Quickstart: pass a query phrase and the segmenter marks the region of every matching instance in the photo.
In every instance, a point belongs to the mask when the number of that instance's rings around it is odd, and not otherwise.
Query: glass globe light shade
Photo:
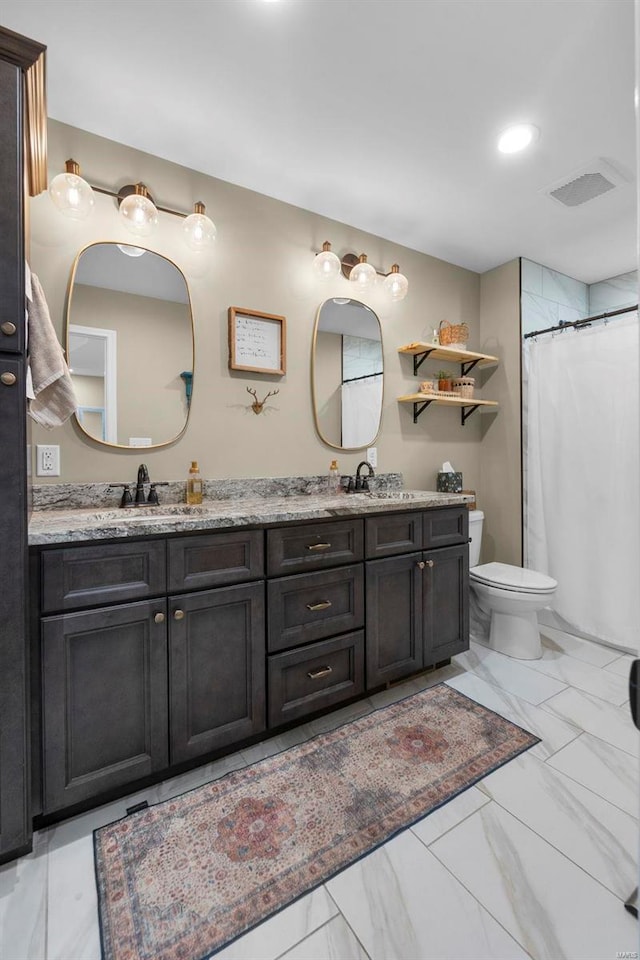
[[[194,212],[185,219],[183,227],[184,233],[184,240],[188,247],[198,252],[206,250],[210,248],[215,240],[217,233],[217,228],[211,219],[205,215],[205,205],[198,201],[194,206]]]
[[[366,290],[370,288],[375,284],[377,277],[376,271],[372,265],[368,264],[366,255],[362,254],[359,259],[359,262],[353,266],[349,277],[350,281],[354,283],[359,290]]]
[[[155,206],[147,194],[144,185],[136,184],[136,192],[125,197],[120,204],[119,213],[127,229],[136,236],[145,237],[151,235],[158,223],[158,214]]]
[[[328,242],[324,242],[322,252],[318,253],[314,260],[314,269],[318,277],[323,280],[330,280],[338,276],[341,271],[341,263],[339,258],[331,250],[331,244]]]
[[[408,291],[408,281],[406,277],[399,272],[399,265],[393,264],[390,272],[385,278],[382,285],[392,301],[399,301],[404,299]]]
[[[79,166],[74,160],[67,160],[66,165],[66,172],[58,174],[51,182],[49,189],[49,193],[54,204],[61,213],[74,220],[85,220],[94,206],[94,197],[92,188],[79,174],[80,170]]]
[[[147,251],[143,248],[135,246],[122,244],[117,244],[118,249],[124,254],[128,256],[133,258],[137,258],[143,256]]]

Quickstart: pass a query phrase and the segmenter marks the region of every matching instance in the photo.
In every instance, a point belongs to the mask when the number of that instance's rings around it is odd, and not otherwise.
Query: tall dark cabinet
[[[26,375],[24,265],[25,261],[24,196],[26,179],[38,177],[33,149],[47,162],[42,120],[36,115],[44,106],[44,46],[0,28],[0,863],[31,849],[31,829],[28,702],[29,671],[27,633],[27,543],[28,498],[25,379]],[[39,122],[41,135],[39,146],[33,138]],[[41,92],[41,104],[35,90],[39,85]],[[43,186],[30,190],[37,193]]]

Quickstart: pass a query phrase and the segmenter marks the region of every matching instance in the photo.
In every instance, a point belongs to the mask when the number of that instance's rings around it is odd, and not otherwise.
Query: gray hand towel
[[[38,423],[48,428],[62,425],[77,409],[77,400],[62,348],[57,338],[42,287],[36,275],[31,274],[32,298],[28,308],[28,356],[35,398],[28,402],[28,414]]]

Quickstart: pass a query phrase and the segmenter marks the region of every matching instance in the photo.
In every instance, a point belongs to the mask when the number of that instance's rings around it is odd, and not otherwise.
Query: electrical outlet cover
[[[371,467],[376,468],[377,466],[377,447],[372,447],[367,449],[367,456],[366,458]]]
[[[58,445],[40,445],[36,445],[36,476],[60,476],[60,449]]]

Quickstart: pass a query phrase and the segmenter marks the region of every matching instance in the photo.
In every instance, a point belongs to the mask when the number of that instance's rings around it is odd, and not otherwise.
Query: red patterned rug
[[[94,839],[103,957],[107,960],[201,960],[315,887],[539,741],[534,736],[444,684],[440,684],[183,795],[131,815],[95,832]]]

